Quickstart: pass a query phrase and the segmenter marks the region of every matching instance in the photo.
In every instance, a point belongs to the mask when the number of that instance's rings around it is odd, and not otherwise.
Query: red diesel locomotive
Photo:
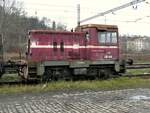
[[[42,78],[43,81],[63,79],[68,79],[66,80],[74,79],[79,77],[92,78],[106,78],[113,74],[119,73],[125,71],[125,64],[121,60],[119,56],[119,46],[118,27],[114,25],[105,25],[91,24],[83,25],[76,28],[74,32],[63,31],[37,30],[33,30],[29,31],[28,38],[27,61],[27,67],[24,71],[24,78],[28,79],[29,78]]]

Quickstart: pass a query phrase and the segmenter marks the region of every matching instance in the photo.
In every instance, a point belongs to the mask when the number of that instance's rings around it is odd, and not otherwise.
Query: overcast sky
[[[60,22],[66,25],[67,25],[68,30],[69,29],[76,27],[77,23],[77,4],[80,4],[81,8],[81,20],[94,15],[101,12],[106,11],[108,10],[132,1],[134,0],[22,0],[24,3],[25,10],[27,11],[28,16],[36,16],[40,18],[45,17],[49,18],[51,21],[55,20],[56,22]],[[134,9],[133,6],[111,13],[94,19],[81,24],[93,23],[98,24],[113,24],[118,25],[120,33],[120,34],[135,35],[146,35],[150,36],[150,5],[144,2],[137,4],[137,8],[138,9]],[[146,1],[150,3],[150,0]],[[51,24],[51,22],[48,23]]]

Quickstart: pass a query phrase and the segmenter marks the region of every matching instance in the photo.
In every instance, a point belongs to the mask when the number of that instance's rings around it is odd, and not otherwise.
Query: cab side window
[[[117,32],[103,31],[99,31],[98,34],[98,42],[101,44],[116,44],[117,42]]]
[[[105,40],[106,36],[106,33],[104,32],[98,32],[98,39],[99,43],[105,43],[105,42],[106,38]]]
[[[116,36],[117,38],[117,33],[115,32],[113,32],[112,35],[112,43],[117,43],[117,39]]]

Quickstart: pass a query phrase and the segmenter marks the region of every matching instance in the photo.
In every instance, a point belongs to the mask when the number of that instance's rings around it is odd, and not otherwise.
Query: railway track
[[[31,80],[25,81],[21,80],[7,81],[1,81],[0,83],[1,87],[3,85],[22,85],[20,84],[25,85],[29,85],[33,84],[31,85],[35,84],[39,84],[40,82],[40,80],[37,80],[33,79],[35,80]]]
[[[0,81],[0,85],[10,85],[25,84],[37,84],[41,83],[41,81],[37,79],[31,79],[27,81],[18,80],[16,81],[17,80],[13,81]],[[127,69],[139,69],[150,68],[150,64],[146,63],[148,64],[144,63],[137,63],[130,66],[127,66]],[[142,73],[140,74],[121,74],[122,77],[147,77],[145,78],[149,77],[148,78],[150,77],[150,73]]]
[[[142,74],[124,74],[121,76],[126,77],[149,77],[150,79],[150,73],[144,73]]]
[[[28,85],[39,84],[42,82],[39,80],[35,80],[23,81],[19,80],[21,81],[17,80],[19,81],[7,81],[9,82],[5,81],[0,82],[0,86],[5,85],[22,85],[20,84],[24,85]],[[137,77],[146,78],[150,78],[150,73],[145,73],[141,74],[123,74],[120,76],[125,77],[130,77],[128,78]],[[119,77],[119,76],[118,75],[118,77]]]
[[[137,69],[150,68],[150,64],[148,63],[135,63],[135,64],[127,66],[127,69]]]

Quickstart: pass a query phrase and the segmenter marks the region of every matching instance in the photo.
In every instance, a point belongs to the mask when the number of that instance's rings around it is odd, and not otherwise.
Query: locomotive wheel
[[[63,74],[63,80],[70,81],[72,80],[72,70],[70,68],[70,71],[67,67],[67,69],[64,69]]]
[[[90,80],[99,79],[98,75],[97,77],[97,71],[99,71],[95,68],[89,68],[87,74],[88,77],[86,78]]]
[[[43,83],[48,82],[52,80],[53,80],[53,74],[52,70],[46,70],[43,75],[42,78],[42,82],[45,82]]]
[[[98,78],[103,79],[108,79],[110,77],[111,71],[108,69],[101,69],[103,70],[99,70],[98,77]]]

